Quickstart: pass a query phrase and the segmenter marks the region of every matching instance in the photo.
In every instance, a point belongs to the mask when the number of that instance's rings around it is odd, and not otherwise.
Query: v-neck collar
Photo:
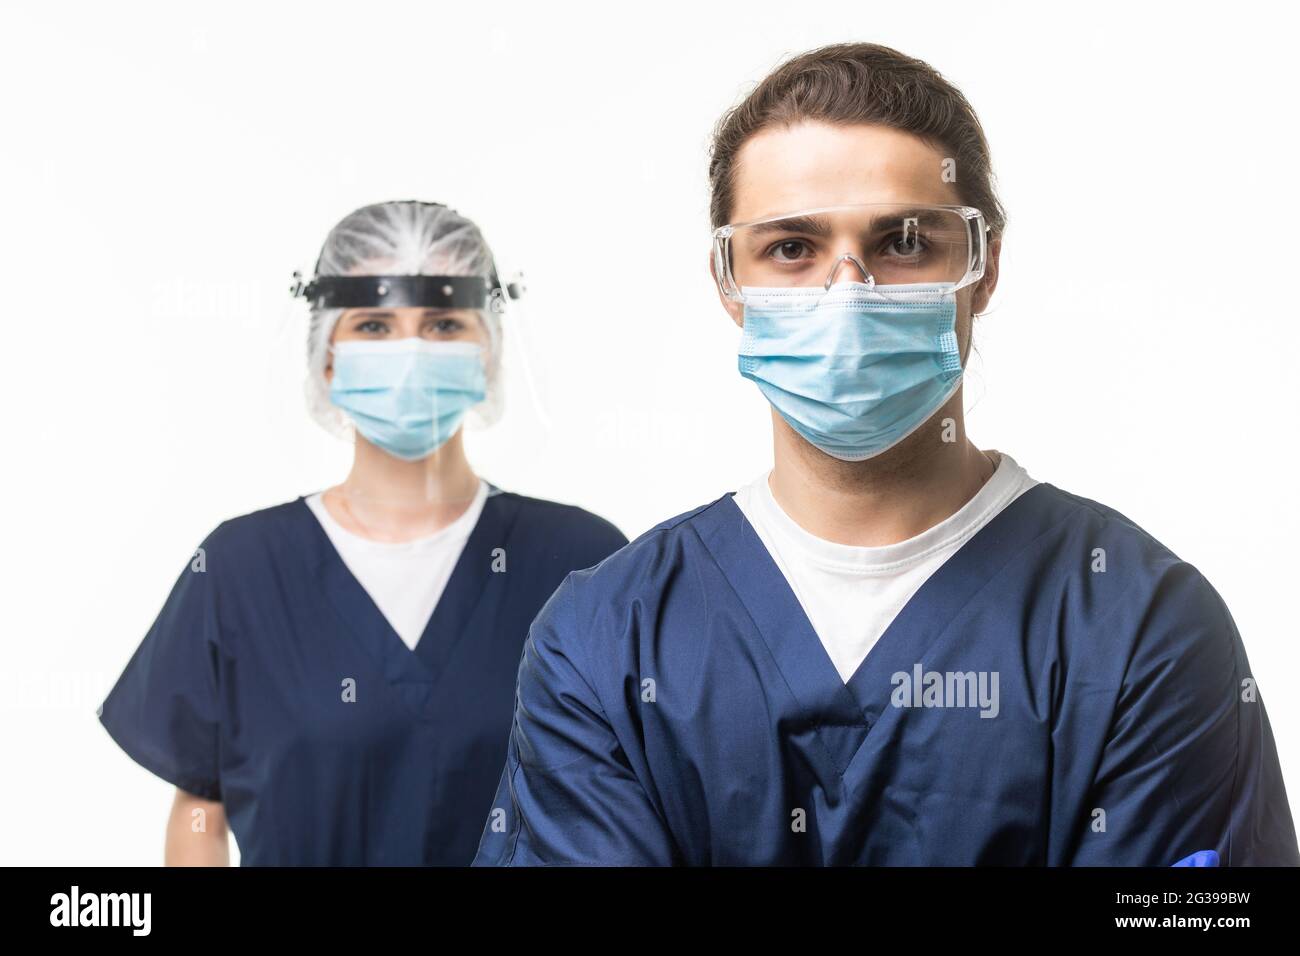
[[[488,495],[479,518],[464,546],[439,600],[414,651],[435,678],[441,676],[447,662],[455,648],[466,635],[469,622],[481,599],[486,585],[493,572],[494,555],[504,550],[518,513],[518,499],[501,493],[499,489],[489,485]]]
[[[927,578],[897,614],[845,684],[871,724],[876,723],[889,700],[892,675],[913,670],[961,611],[989,581],[999,574],[1007,562],[1050,527],[1060,514],[1044,506],[1051,495],[1052,486],[1040,482],[1019,495],[982,527]]]
[[[967,602],[1017,553],[1046,529],[1044,503],[1053,492],[1047,483],[1040,483],[1021,494],[958,549],[920,587],[892,621],[847,682],[841,678],[790,585],[754,529],[729,493],[704,511],[693,522],[701,538],[745,607],[809,724],[815,728],[839,772],[843,773],[889,702],[890,675],[902,671],[910,673]]]
[[[491,573],[493,549],[504,548],[518,512],[517,500],[489,484],[487,499],[415,648],[408,647],[346,564],[304,497],[297,498],[298,516],[311,529],[308,533],[316,548],[311,562],[331,605],[346,624],[348,632],[381,666],[386,679],[403,690],[416,710],[424,711],[432,700],[432,687],[442,676],[455,647],[462,640]]]

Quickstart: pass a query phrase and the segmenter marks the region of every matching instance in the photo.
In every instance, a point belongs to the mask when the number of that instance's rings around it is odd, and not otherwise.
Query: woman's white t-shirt
[[[305,499],[347,567],[406,645],[413,650],[419,641],[472,531],[479,518],[488,494],[487,482],[480,480],[475,496],[466,511],[450,524],[431,535],[403,542],[383,542],[370,540],[348,531],[331,516],[317,492]]]

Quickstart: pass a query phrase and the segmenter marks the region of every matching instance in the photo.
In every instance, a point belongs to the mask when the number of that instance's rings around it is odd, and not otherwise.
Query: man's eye
[[[887,254],[897,257],[906,258],[918,256],[926,250],[923,240],[915,234],[906,235],[898,234],[887,242],[886,248]]]
[[[773,245],[769,250],[769,255],[778,262],[792,262],[808,256],[810,251],[806,243],[801,240],[785,240]]]

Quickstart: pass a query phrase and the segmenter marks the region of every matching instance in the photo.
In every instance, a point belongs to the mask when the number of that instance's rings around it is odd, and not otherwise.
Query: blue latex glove
[[[1172,865],[1176,867],[1219,867],[1219,856],[1215,850],[1203,850],[1195,852]]]

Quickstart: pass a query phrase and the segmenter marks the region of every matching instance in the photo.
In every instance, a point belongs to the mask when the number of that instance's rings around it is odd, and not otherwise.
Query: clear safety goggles
[[[833,284],[849,281],[864,283],[885,297],[907,291],[898,287],[951,283],[954,291],[978,281],[984,275],[988,228],[979,210],[964,206],[895,203],[889,204],[854,204],[799,210],[748,222],[724,225],[713,232],[715,268],[721,290],[732,301],[745,302],[747,290],[804,288],[829,290]]]

